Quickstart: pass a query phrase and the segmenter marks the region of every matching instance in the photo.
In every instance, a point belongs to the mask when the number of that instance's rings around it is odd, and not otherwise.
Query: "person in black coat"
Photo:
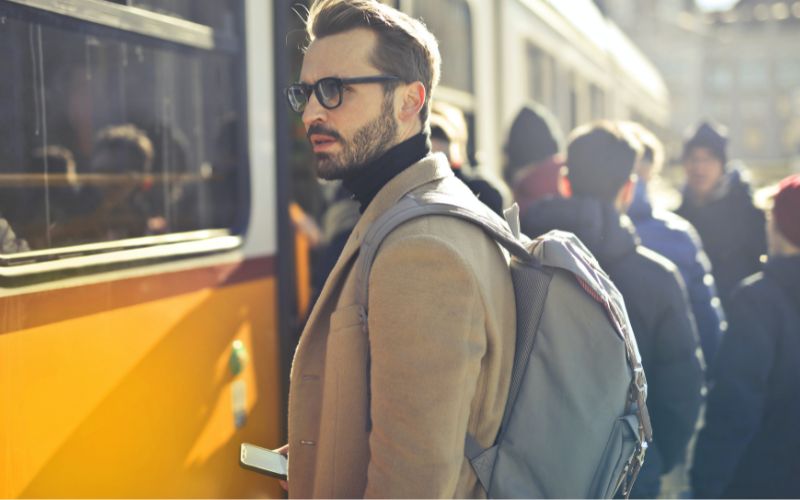
[[[728,331],[722,340],[715,369],[715,384],[709,392],[705,423],[697,441],[691,478],[695,496],[701,498],[800,498],[800,339],[800,175],[794,175],[781,183],[768,226],[770,257],[762,272],[747,279],[732,295]]]
[[[702,357],[693,320],[677,268],[665,258],[639,245],[629,219],[621,214],[630,202],[633,186],[631,176],[637,155],[632,138],[627,138],[618,126],[608,121],[576,129],[568,147],[567,162],[573,197],[545,199],[534,204],[521,216],[522,231],[534,237],[553,229],[567,230],[576,234],[595,256],[623,296],[639,348],[648,383],[648,408],[651,415],[654,437],[631,495],[637,498],[656,498],[659,493],[661,476],[683,461],[687,445],[693,433],[702,399],[703,375]]]
[[[677,212],[694,226],[699,234],[712,266],[712,271],[724,309],[728,312],[728,299],[733,289],[742,279],[760,270],[760,257],[766,253],[765,221],[763,212],[754,206],[750,187],[739,170],[730,168],[726,153],[727,139],[724,127],[704,122],[684,146],[683,161],[687,179],[682,203]]]
[[[636,166],[637,181],[632,202],[626,213],[633,223],[642,245],[667,258],[678,267],[686,287],[708,371],[712,365],[726,322],[711,272],[711,264],[703,249],[701,239],[692,225],[685,219],[671,212],[653,207],[650,200],[648,189],[652,179],[656,178],[663,163],[664,154],[661,142],[648,130],[636,123],[626,123],[632,130],[640,141],[643,149],[642,157]]]
[[[442,101],[434,100],[431,105],[430,126],[431,151],[444,153],[456,177],[460,180],[487,206],[503,218],[503,209],[506,204],[504,200],[503,191],[508,191],[502,180],[486,176],[468,165],[466,148],[468,140],[468,132],[465,118],[461,110]]]

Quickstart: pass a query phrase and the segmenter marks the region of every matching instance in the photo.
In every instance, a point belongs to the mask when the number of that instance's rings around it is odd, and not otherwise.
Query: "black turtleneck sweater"
[[[382,155],[358,169],[351,177],[343,179],[343,185],[361,205],[359,209],[362,214],[380,190],[394,177],[429,154],[431,149],[428,134],[421,133],[391,148]]]

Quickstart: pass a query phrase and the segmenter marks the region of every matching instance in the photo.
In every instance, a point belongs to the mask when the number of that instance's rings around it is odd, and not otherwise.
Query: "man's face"
[[[398,126],[395,116],[395,103],[394,92],[385,93],[381,82],[344,86],[342,104],[333,110],[324,108],[313,93],[302,115],[303,122],[317,160],[317,175],[324,179],[341,179],[351,175],[396,144]],[[368,62],[378,38],[372,31],[365,29],[356,29],[350,31],[318,39],[311,43],[304,57],[300,81],[311,85],[326,77],[349,78],[380,75],[381,71]]]
[[[687,183],[690,190],[694,195],[700,198],[706,197],[715,187],[723,175],[724,171],[722,162],[718,157],[714,155],[710,149],[703,147],[696,147],[691,149],[684,160],[684,166],[687,176]]]

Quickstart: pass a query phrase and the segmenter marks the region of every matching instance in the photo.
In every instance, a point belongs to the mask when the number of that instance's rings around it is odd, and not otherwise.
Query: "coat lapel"
[[[310,315],[305,329],[301,337],[301,341],[305,334],[317,321],[320,311],[324,310],[324,306],[332,297],[339,284],[346,275],[352,261],[356,257],[364,236],[372,223],[408,193],[425,184],[439,180],[453,175],[451,168],[443,154],[432,154],[427,156],[399,174],[391,180],[381,189],[362,215],[349,237],[340,256],[325,283],[318,299]]]

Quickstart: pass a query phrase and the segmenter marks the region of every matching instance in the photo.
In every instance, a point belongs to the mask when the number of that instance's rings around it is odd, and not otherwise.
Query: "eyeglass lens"
[[[323,78],[313,85],[301,84],[296,84],[289,87],[287,93],[288,100],[293,110],[297,112],[302,112],[306,106],[310,97],[311,92],[314,92],[321,105],[329,109],[333,109],[341,104],[342,94],[342,86],[340,81],[335,78]]]

